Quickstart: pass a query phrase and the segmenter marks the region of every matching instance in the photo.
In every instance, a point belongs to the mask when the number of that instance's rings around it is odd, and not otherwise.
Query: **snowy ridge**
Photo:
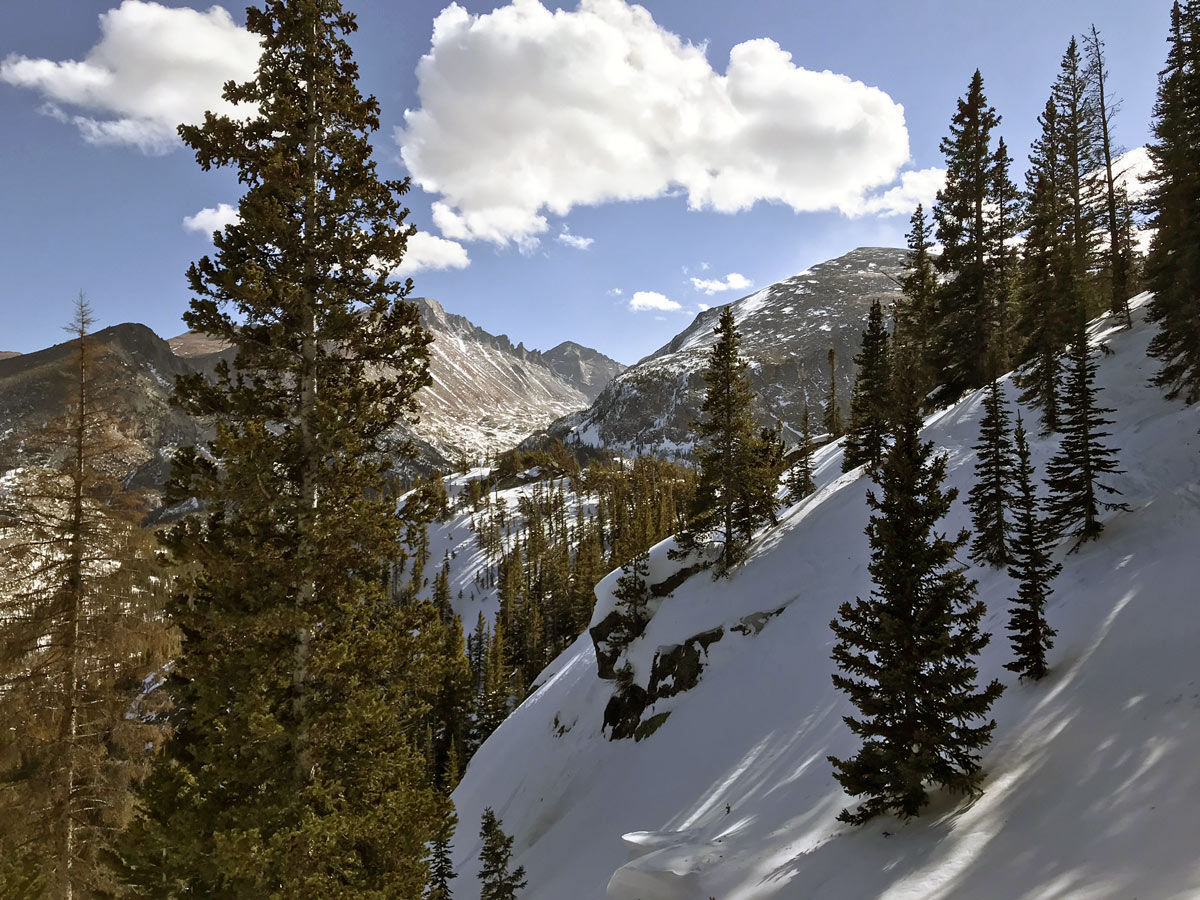
[[[1196,847],[1200,778],[1194,749],[1200,744],[1200,612],[1196,601],[1197,537],[1200,530],[1200,408],[1168,402],[1146,382],[1156,365],[1144,355],[1152,329],[1142,321],[1142,296],[1131,332],[1096,324],[1093,338],[1110,350],[1099,358],[1100,403],[1114,409],[1111,441],[1126,472],[1112,480],[1132,509],[1107,515],[1104,535],[1072,555],[1064,542],[1055,556],[1064,565],[1046,614],[1058,634],[1047,679],[1024,685],[1002,667],[1011,655],[1004,629],[1014,585],[1002,571],[973,568],[993,638],[981,659],[981,681],[997,677],[1009,687],[992,711],[999,725],[985,754],[985,794],[973,804],[939,794],[921,818],[907,823],[886,816],[854,829],[835,820],[848,799],[834,780],[826,755],[850,755],[858,744],[840,719],[851,707],[831,683],[829,623],[840,603],[870,590],[864,495],[869,481],[860,471],[840,474],[840,447],[825,447],[817,457],[818,492],[785,512],[780,526],[759,538],[747,563],[722,582],[695,575],[667,597],[628,654],[639,660],[715,625],[728,626],[749,614],[784,608],[756,634],[729,634],[709,647],[698,685],[646,711],[671,715],[642,742],[606,740],[600,722],[614,685],[598,678],[592,642],[585,635],[545,670],[541,688],[502,725],[473,759],[454,797],[461,825],[455,841],[456,899],[475,900],[479,816],[490,805],[515,837],[515,861],[527,869],[525,900],[764,900],[768,898],[839,900],[1035,900],[1128,897],[1150,900],[1200,897]],[[970,524],[964,499],[971,482],[982,397],[979,391],[927,421],[926,436],[949,455],[948,480],[960,493],[946,530]],[[1031,450],[1040,477],[1057,441],[1035,438]],[[665,542],[652,553],[652,566],[664,565]],[[1016,392],[1005,382],[1011,410]]]
[[[749,363],[748,374],[759,400],[756,413],[762,423],[782,422],[786,429],[798,429],[802,406],[807,401],[817,417],[828,393],[827,353],[831,347],[837,349],[839,394],[844,405],[848,400],[853,379],[853,360],[872,300],[879,298],[887,308],[895,299],[908,254],[902,249],[860,248],[730,303],[742,340],[741,356]],[[553,424],[549,434],[582,444],[671,455],[689,452],[691,423],[698,417],[704,390],[703,374],[721,306],[700,312],[690,326],[663,347],[614,378],[588,409]]]

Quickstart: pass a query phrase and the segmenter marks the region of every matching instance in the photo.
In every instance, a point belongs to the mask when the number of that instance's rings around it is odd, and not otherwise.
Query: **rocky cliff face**
[[[907,252],[898,249],[861,248],[765,288],[731,304],[742,339],[742,354],[749,364],[748,373],[758,398],[756,413],[763,423],[783,422],[786,430],[798,428],[803,405],[806,401],[818,422],[829,384],[827,357],[830,347],[838,352],[838,394],[843,405],[847,405],[853,381],[853,363],[870,305],[878,297],[888,307],[900,292],[898,279],[904,269]],[[703,374],[720,308],[701,312],[688,328],[663,347],[614,378],[587,410],[561,419],[548,430],[551,435],[583,444],[671,454],[691,450],[690,424],[699,417],[705,387]]]

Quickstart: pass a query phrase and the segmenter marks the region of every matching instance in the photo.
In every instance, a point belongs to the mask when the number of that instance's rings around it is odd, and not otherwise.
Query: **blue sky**
[[[651,0],[636,8],[620,0],[551,3],[348,0],[361,28],[352,39],[364,91],[376,94],[383,110],[375,155],[386,178],[412,173],[418,183],[406,200],[425,236],[410,256],[416,290],[488,329],[541,349],[574,339],[629,364],[671,339],[704,304],[724,303],[859,245],[901,245],[913,203],[936,188],[939,140],[974,68],[979,67],[1020,174],[1062,52],[1071,35],[1095,23],[1106,41],[1112,91],[1123,100],[1115,137],[1129,149],[1147,141],[1157,73],[1164,59],[1170,0],[932,0],[831,2]],[[241,6],[135,0],[41,0],[0,4],[0,350],[31,351],[58,341],[76,292],[85,290],[102,325],[140,320],[165,337],[180,333],[188,296],[183,272],[209,245],[204,229],[220,221],[220,204],[237,204],[238,186],[230,173],[204,173],[170,136],[172,124],[218,102],[219,83],[253,59]]]

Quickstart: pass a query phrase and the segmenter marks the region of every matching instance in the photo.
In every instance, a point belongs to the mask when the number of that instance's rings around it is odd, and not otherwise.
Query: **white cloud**
[[[407,248],[401,263],[393,272],[398,275],[407,276],[422,271],[466,268],[470,263],[468,253],[462,244],[424,232],[417,232],[408,239]]]
[[[932,167],[927,169],[906,171],[901,175],[901,183],[880,194],[865,198],[858,206],[846,210],[853,215],[863,215],[870,214],[882,216],[911,215],[915,210],[918,204],[922,204],[927,212],[932,207],[938,191],[944,186],[946,169]]]
[[[210,238],[214,232],[222,230],[225,226],[238,221],[239,215],[237,208],[225,203],[221,203],[215,208],[205,208],[190,216],[186,216],[182,222],[185,230],[201,233]]]
[[[681,187],[692,208],[735,212],[762,200],[782,202],[799,211],[834,209],[858,213],[870,192],[891,184],[910,153],[902,107],[882,91],[838,74],[801,69],[773,40],[756,39],[733,46],[724,74],[710,66],[703,46],[692,45],[660,27],[646,9],[618,0],[581,0],[576,11],[549,10],[538,0],[515,0],[489,14],[473,15],[453,2],[435,19],[430,50],[417,65],[420,108],[405,112],[405,125],[395,133],[405,163],[421,188],[442,196],[434,207],[435,222],[450,239],[484,239],[501,245],[530,239],[548,230],[546,212],[565,216],[574,206],[663,196]]]
[[[614,296],[619,297],[623,295],[623,291],[620,287],[615,287],[606,292],[610,296]]]
[[[225,9],[215,5],[203,12],[185,8],[172,8],[143,0],[123,0],[120,6],[99,15],[101,38],[82,60],[53,61],[11,54],[0,63],[0,80],[39,92],[47,102],[44,111],[76,126],[88,143],[132,145],[147,153],[164,153],[178,145],[176,127],[181,123],[200,123],[206,110],[229,114],[235,109],[221,98],[222,86],[227,80],[245,80],[252,76],[259,58],[259,38],[238,27]],[[63,107],[75,108],[84,112],[65,112]]]
[[[594,242],[594,238],[579,236],[571,233],[568,227],[564,226],[560,234],[556,236],[556,240],[560,243],[578,250],[587,250]]]
[[[701,279],[693,277],[690,279],[694,288],[709,295],[725,291],[749,289],[754,283],[739,273],[734,272],[728,274],[724,280],[716,279]]]
[[[656,310],[665,311],[676,311],[681,309],[681,305],[658,292],[646,291],[639,291],[634,293],[629,303],[629,308],[634,311]]]
[[[698,303],[697,308],[699,312],[705,312],[712,307],[708,304],[702,303]]]

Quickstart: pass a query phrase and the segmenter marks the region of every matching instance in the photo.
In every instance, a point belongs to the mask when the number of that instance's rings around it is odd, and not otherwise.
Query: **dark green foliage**
[[[705,376],[707,388],[701,420],[695,424],[698,470],[696,492],[685,544],[714,533],[723,544],[717,572],[721,575],[742,558],[746,541],[757,527],[774,520],[775,502],[773,488],[768,499],[764,488],[773,476],[776,483],[782,468],[781,453],[776,452],[777,437],[756,431],[751,411],[752,394],[739,351],[740,340],[731,308],[724,307],[714,331],[718,338],[711,350]]]
[[[428,383],[427,343],[415,306],[402,301],[412,286],[391,280],[411,233],[400,198],[408,183],[380,181],[371,158],[370,134],[378,129],[378,105],[357,92],[357,71],[346,37],[357,25],[336,0],[270,1],[247,10],[247,29],[264,40],[255,79],[224,89],[246,119],[208,115],[203,125],[179,129],[203,168],[231,167],[245,188],[238,221],[213,236],[216,252],[191,266],[188,326],[234,346],[236,366],[179,380],[176,399],[188,412],[215,420],[216,437],[206,448],[179,451],[167,489],[169,503],[197,497],[205,512],[174,527],[165,543],[180,572],[170,611],[182,628],[185,644],[166,688],[177,704],[176,731],[145,794],[145,815],[126,843],[130,879],[141,897],[318,898],[417,897],[426,885],[426,846],[438,824],[440,805],[425,753],[432,728],[428,699],[437,693],[446,633],[431,603],[393,603],[387,583],[406,525],[388,489],[398,426],[415,415],[417,391]]]
[[[866,329],[862,333],[861,349],[855,359],[856,377],[851,398],[850,417],[844,444],[843,472],[864,464],[873,469],[880,464],[886,443],[890,397],[891,368],[889,338],[880,301],[875,299],[871,306]]]
[[[625,644],[643,632],[648,621],[647,609],[649,598],[649,593],[647,579],[649,571],[649,556],[643,552],[621,568],[622,575],[618,577],[613,594],[618,609],[627,625],[627,633],[621,636],[613,635],[612,642],[618,645]]]
[[[513,838],[504,833],[501,823],[491,809],[486,808],[482,817],[480,836],[483,842],[480,855],[481,865],[479,876],[481,883],[480,900],[515,900],[518,894],[526,885],[523,866],[510,873]]]
[[[451,900],[452,894],[450,883],[456,876],[451,859],[451,850],[454,832],[457,824],[457,817],[451,804],[447,799],[443,816],[431,844],[429,867],[429,879],[424,896],[424,900]]]
[[[1001,120],[984,96],[982,75],[975,71],[966,96],[959,100],[947,135],[939,145],[946,158],[946,184],[939,193],[933,212],[938,242],[944,247],[933,263],[941,279],[937,292],[936,328],[931,341],[931,358],[936,385],[934,403],[952,401],[968,389],[982,386],[994,373],[989,371],[997,343],[1003,336],[996,331],[1004,316],[999,267],[1006,265],[1006,254],[997,254],[1013,225],[1010,213],[1013,192],[1008,182],[1006,154],[991,150],[991,133]]]
[[[970,551],[971,558],[977,563],[1000,567],[1008,564],[1010,523],[1006,520],[1006,511],[1011,503],[1011,486],[1013,479],[1013,451],[1009,419],[999,381],[994,379],[989,385],[984,401],[984,414],[981,419],[979,441],[974,447],[977,454],[975,469],[975,482],[970,491],[968,502],[972,512],[974,535]]]
[[[894,345],[911,358],[924,365],[929,353],[929,341],[933,326],[938,283],[931,251],[933,245],[932,232],[923,207],[919,204],[910,221],[910,229],[906,236],[908,253],[906,274],[901,278],[902,295],[896,301],[893,312],[894,324]],[[917,386],[918,393],[923,396],[925,384],[923,379]]]
[[[989,234],[988,262],[991,269],[989,283],[992,296],[989,308],[993,318],[987,325],[990,332],[986,372],[989,378],[994,379],[1009,370],[1013,349],[1014,298],[1020,260],[1013,243],[1024,215],[1024,198],[1010,179],[1011,160],[1004,139],[1000,138],[992,160],[990,213],[993,221]]]
[[[1061,570],[1061,566],[1053,562],[1052,553],[1055,540],[1052,530],[1040,513],[1026,433],[1019,416],[1015,433],[1016,455],[1016,495],[1013,499],[1014,535],[1010,550],[1011,564],[1007,572],[1019,584],[1007,628],[1014,653],[1014,660],[1006,664],[1006,668],[1032,680],[1039,680],[1047,673],[1046,652],[1052,648],[1055,632],[1045,621],[1045,607],[1048,596],[1052,593],[1051,583]]]
[[[945,476],[945,456],[934,456],[932,444],[920,440],[921,420],[916,396],[906,373],[897,379],[894,440],[876,477],[882,495],[869,491],[868,502],[873,512],[866,531],[873,551],[869,568],[876,586],[868,599],[843,604],[831,626],[837,639],[832,655],[840,671],[833,676],[834,685],[848,694],[860,715],[844,717],[847,724],[864,742],[856,756],[843,760],[830,757],[837,779],[849,795],[865,798],[856,812],[843,810],[839,819],[855,824],[891,810],[906,818],[917,815],[928,802],[928,784],[940,785],[957,792],[975,793],[983,777],[978,753],[989,742],[995,721],[979,723],[1004,688],[995,681],[978,691],[975,658],[991,637],[978,631],[985,605],[975,598],[975,586],[954,559],[969,537],[965,531],[952,539],[936,531],[936,525],[949,511],[957,492],[940,488]]]
[[[1189,0],[1175,3],[1172,10],[1170,44],[1166,66],[1161,74],[1154,114],[1154,141],[1148,148],[1154,168],[1150,181],[1152,188],[1145,204],[1151,215],[1150,225],[1156,229],[1146,263],[1147,287],[1156,294],[1148,309],[1148,318],[1159,326],[1148,350],[1161,363],[1153,383],[1165,389],[1169,398],[1181,397],[1188,404],[1200,401],[1200,171],[1195,163],[1200,154],[1200,3]]]
[[[1128,509],[1127,504],[1101,501],[1098,496],[1102,493],[1112,495],[1121,492],[1099,480],[1104,475],[1121,473],[1115,460],[1115,450],[1105,446],[1103,439],[1109,435],[1101,429],[1111,421],[1103,417],[1111,410],[1096,405],[1097,389],[1094,385],[1096,366],[1090,352],[1085,324],[1080,317],[1068,359],[1063,401],[1062,442],[1047,466],[1047,482],[1050,488],[1049,516],[1057,535],[1070,534],[1078,538],[1073,550],[1102,533],[1103,525],[1099,520],[1100,510]]]
[[[823,427],[830,441],[840,438],[844,432],[842,413],[837,390],[837,354],[836,349],[831,347],[828,353],[827,360],[830,380],[829,395],[824,409],[823,420]]]
[[[812,459],[815,447],[811,426],[810,410],[806,402],[802,409],[800,436],[795,452],[796,458],[788,473],[789,501],[794,503],[810,495],[815,489]]]

